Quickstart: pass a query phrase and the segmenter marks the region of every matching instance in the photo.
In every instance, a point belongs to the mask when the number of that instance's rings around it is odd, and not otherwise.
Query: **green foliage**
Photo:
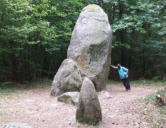
[[[165,47],[166,43],[165,32],[166,25],[165,14],[164,8],[166,7],[166,2],[162,0],[156,1],[149,1],[139,0],[135,1],[125,0],[103,0],[104,4],[104,8],[109,16],[110,21],[112,25],[113,37],[112,63],[120,63],[127,66],[131,70],[141,73],[143,77],[147,78],[151,78],[155,76],[159,76],[159,79],[165,79],[166,74],[162,71],[166,70],[165,66],[166,62],[163,57],[166,57],[166,51]]]
[[[37,79],[39,77],[46,76],[48,77],[56,72],[57,68],[63,59],[66,55],[66,51],[68,46],[74,24],[83,5],[81,0],[65,0],[61,1],[55,0],[10,0],[2,0],[0,3],[0,64],[1,68],[0,73],[5,76],[0,79],[4,80],[10,79],[14,81],[20,81]]]
[[[89,0],[85,1],[81,0],[61,0],[63,1],[55,0],[1,0],[0,3],[0,72],[0,81],[16,81],[35,80],[42,77],[53,77],[62,61],[66,56],[67,47],[70,41],[72,31],[78,16],[81,10],[85,5],[94,3],[101,5],[107,14],[108,14],[109,20],[112,26],[113,36],[112,64],[120,63],[130,69],[130,71],[135,71],[141,73],[142,77],[149,78],[156,76],[160,79],[166,79],[166,63],[165,59],[166,55],[166,19],[165,12],[166,2],[163,0],[154,0],[150,1],[140,0],[135,1],[127,0]]]

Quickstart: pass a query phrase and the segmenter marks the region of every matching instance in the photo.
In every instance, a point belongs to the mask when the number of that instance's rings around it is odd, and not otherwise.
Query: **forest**
[[[166,5],[166,0],[1,0],[0,3],[0,82],[10,81],[23,82],[36,80],[40,78],[53,78],[62,62],[66,57],[67,49],[70,42],[72,31],[78,17],[83,7],[89,4],[97,4],[101,6],[107,14],[112,28],[113,37],[112,38],[112,64],[120,63],[125,66],[130,70],[130,77],[134,79],[142,78],[160,80],[166,80],[166,59]]]

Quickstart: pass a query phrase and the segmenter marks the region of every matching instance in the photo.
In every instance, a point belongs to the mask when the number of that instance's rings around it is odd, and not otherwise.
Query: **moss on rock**
[[[94,11],[100,8],[99,6],[94,4],[91,4],[87,6],[83,9],[85,10]]]

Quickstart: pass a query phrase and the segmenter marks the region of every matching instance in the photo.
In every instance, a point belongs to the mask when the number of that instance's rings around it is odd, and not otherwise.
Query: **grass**
[[[17,83],[16,82],[12,82],[8,81],[10,82],[4,82],[0,84],[0,94],[7,94],[11,93],[15,93],[20,89],[17,87]]]
[[[26,82],[27,85],[32,86],[41,85],[42,86],[49,85],[50,86],[52,82],[52,80],[47,78],[42,78],[38,79],[34,81],[30,81]]]
[[[52,80],[45,78],[41,79],[39,79],[35,81],[26,82],[22,83],[18,83],[10,81],[4,82],[0,84],[0,95],[7,94],[16,93],[20,91],[24,91],[30,89],[31,89],[37,86],[42,86],[40,87],[45,86],[50,86],[52,81]]]
[[[109,80],[108,79],[107,84],[116,84],[120,82],[120,81]]]
[[[154,103],[156,100],[156,95],[158,94],[165,97],[166,99],[166,87],[162,90],[158,90],[156,93],[149,95],[145,98],[144,99],[145,102],[148,103]]]
[[[140,80],[136,80],[129,82],[133,85],[140,85],[141,84],[142,85],[149,86],[153,85],[158,86],[166,86],[166,81],[155,80],[141,79]]]
[[[166,86],[166,81],[154,80],[142,79],[138,79],[140,80],[136,80],[130,81],[131,86],[138,86],[142,85],[147,86]],[[121,83],[120,79],[119,81],[109,80],[106,82],[109,84],[116,84]]]
[[[143,116],[144,115],[145,117],[143,118],[145,118],[147,123],[151,124],[151,128],[164,128],[166,125],[166,117],[165,119],[166,111],[166,106],[161,106],[157,104],[156,103],[156,95],[158,94],[166,98],[166,87],[162,90],[157,91],[157,93],[152,94],[148,96],[142,100],[144,104]]]

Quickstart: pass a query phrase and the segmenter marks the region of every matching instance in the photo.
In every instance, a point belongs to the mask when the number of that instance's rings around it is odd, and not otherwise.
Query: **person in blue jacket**
[[[124,67],[122,67],[119,63],[117,66],[111,65],[110,66],[118,71],[120,79],[122,80],[124,87],[125,85],[126,91],[128,91],[130,90],[130,85],[128,77],[128,69]]]

